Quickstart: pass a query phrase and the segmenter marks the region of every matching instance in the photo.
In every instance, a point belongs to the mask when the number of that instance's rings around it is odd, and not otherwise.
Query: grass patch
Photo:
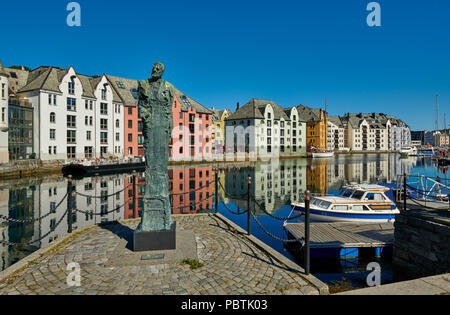
[[[333,281],[332,284],[329,285],[329,293],[332,294],[348,291],[350,291],[356,289],[348,279],[344,278],[341,279],[343,280],[337,281]]]
[[[181,262],[181,265],[189,265],[191,270],[199,269],[200,268],[204,267],[204,264],[199,261],[191,259],[186,259]]]

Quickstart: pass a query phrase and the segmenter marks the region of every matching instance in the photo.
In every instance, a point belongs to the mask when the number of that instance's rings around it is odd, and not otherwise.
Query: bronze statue
[[[170,230],[173,224],[171,206],[169,195],[168,160],[169,162],[169,148],[173,127],[172,105],[174,100],[174,87],[168,82],[162,79],[166,67],[162,63],[158,62],[154,64],[151,79],[139,81],[138,89],[139,101],[138,105],[143,124],[144,143],[146,168],[145,175],[146,181],[144,201],[144,207],[142,215],[142,222],[137,232],[164,231]]]

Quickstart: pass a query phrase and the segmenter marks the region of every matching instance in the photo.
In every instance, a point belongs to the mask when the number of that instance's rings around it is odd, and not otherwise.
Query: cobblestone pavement
[[[317,290],[307,283],[300,274],[281,266],[266,255],[249,241],[244,235],[236,235],[218,218],[212,215],[201,215],[197,216],[176,217],[178,229],[194,231],[197,244],[198,259],[205,265],[201,268],[192,271],[189,266],[177,263],[139,266],[112,266],[107,263],[115,249],[123,240],[123,233],[136,229],[138,221],[131,221],[106,227],[96,227],[77,236],[69,242],[42,256],[0,284],[0,295],[40,294],[38,295],[69,294],[96,295],[112,294],[185,295],[242,295],[265,294],[318,294]],[[69,273],[67,265],[75,261],[81,266],[81,287],[68,287],[66,280]]]

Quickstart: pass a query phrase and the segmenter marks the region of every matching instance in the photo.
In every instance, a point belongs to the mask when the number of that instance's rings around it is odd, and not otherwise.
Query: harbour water
[[[337,192],[342,185],[350,182],[365,183],[395,182],[402,174],[424,175],[443,178],[447,177],[446,170],[435,167],[429,158],[421,158],[413,157],[402,159],[397,154],[356,154],[354,155],[338,155],[332,159],[317,160],[305,159],[288,159],[239,165],[231,164],[221,168],[218,172],[220,182],[219,191],[221,196],[218,211],[245,229],[247,228],[247,216],[231,214],[224,205],[235,211],[239,209],[247,210],[247,177],[252,177],[251,193],[256,201],[251,201],[251,207],[261,224],[272,234],[279,238],[286,239],[282,221],[271,218],[262,210],[279,217],[287,217],[292,214],[290,204],[301,199],[306,189],[314,193],[327,194]],[[68,225],[67,219],[60,220],[67,210],[67,201],[60,202],[67,194],[67,179],[61,176],[46,177],[0,182],[0,215],[10,218],[21,220],[44,218],[31,223],[5,222],[0,218],[0,239],[9,243],[34,244],[16,246],[0,244],[0,270],[3,270],[38,249],[49,244],[67,233]],[[75,231],[96,224],[138,217],[142,206],[144,179],[138,173],[137,194],[137,208],[135,212],[132,202],[133,191],[131,174],[121,174],[79,179],[74,181],[74,186],[77,193],[74,203],[75,208],[81,211],[73,213],[72,219]],[[174,167],[169,170],[170,189],[174,214],[208,213],[214,210],[214,167],[209,164],[193,167]],[[350,282],[352,286],[364,286],[367,275],[366,267],[369,262],[356,259],[337,260],[312,260],[312,273],[320,279],[330,284]],[[282,242],[266,234],[253,220],[251,233],[287,257],[302,265]],[[393,278],[389,260],[378,259],[382,267],[382,283],[392,282]]]

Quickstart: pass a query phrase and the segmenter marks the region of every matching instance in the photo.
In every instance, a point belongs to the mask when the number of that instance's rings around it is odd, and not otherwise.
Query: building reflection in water
[[[254,167],[236,168],[231,168],[226,172],[225,181],[225,187],[228,194],[229,200],[241,209],[247,210],[248,206],[247,194],[248,190],[248,177],[252,177],[251,193],[256,201],[255,203],[252,197],[250,204],[251,209],[257,214],[262,214],[263,208],[270,213],[278,211],[285,205],[300,200],[300,197],[306,189],[306,171],[307,159],[292,159],[273,162],[257,162]]]
[[[0,244],[0,271],[38,249],[65,235],[68,229],[67,219],[63,219],[58,226],[57,223],[67,210],[67,203],[65,199],[58,208],[57,206],[67,193],[67,179],[60,177],[18,182],[5,182],[0,187],[0,214],[10,218],[22,220],[36,219],[49,214],[41,220],[31,223],[7,223],[0,220],[0,240],[21,244],[42,239],[31,246],[9,246]],[[133,199],[132,174],[120,174],[79,179],[73,181],[73,187],[78,194],[74,197],[74,207],[83,212],[74,212],[72,219],[74,231],[98,224],[139,217],[143,207],[143,199],[145,192],[145,178],[142,174],[138,174],[136,187],[137,195],[137,214],[133,210]],[[173,214],[192,214],[211,211],[213,204],[213,171],[211,166],[191,168],[173,168],[169,170],[169,182],[170,194],[177,194],[172,197]],[[40,238],[51,231],[47,237]]]
[[[327,160],[291,159],[256,163],[249,166],[238,167],[229,165],[218,171],[219,184],[219,193],[227,204],[231,203],[243,210],[247,210],[247,178],[252,177],[251,193],[257,202],[251,201],[251,209],[257,214],[263,214],[262,208],[271,213],[277,212],[285,206],[302,199],[304,192],[308,189],[315,193],[326,194],[339,190],[342,185],[352,182],[361,183],[374,183],[395,181],[397,176],[405,172],[409,174],[417,162],[417,158],[399,159],[397,155],[346,155]],[[0,243],[0,270],[23,258],[31,252],[50,243],[66,234],[68,228],[67,219],[63,219],[57,227],[57,223],[67,210],[66,200],[57,209],[57,206],[67,192],[67,179],[60,177],[43,179],[19,182],[15,181],[0,183],[0,214],[15,219],[31,219],[50,214],[40,221],[26,224],[0,222],[0,239],[14,243],[25,243],[39,239],[48,232],[53,231],[46,237],[30,246],[7,246]],[[137,195],[137,213],[134,214],[132,178],[132,174],[122,174],[85,178],[73,182],[76,191],[89,197],[78,195],[74,198],[74,206],[84,213],[73,212],[73,230],[77,230],[101,223],[139,217],[143,207],[143,199],[145,192],[145,179],[143,174],[138,174],[136,187]],[[212,211],[215,200],[215,174],[212,166],[201,166],[191,168],[171,167],[169,173],[169,185],[174,214],[192,214]],[[223,191],[222,186],[226,189],[227,194]],[[426,163],[420,159],[418,163]]]

